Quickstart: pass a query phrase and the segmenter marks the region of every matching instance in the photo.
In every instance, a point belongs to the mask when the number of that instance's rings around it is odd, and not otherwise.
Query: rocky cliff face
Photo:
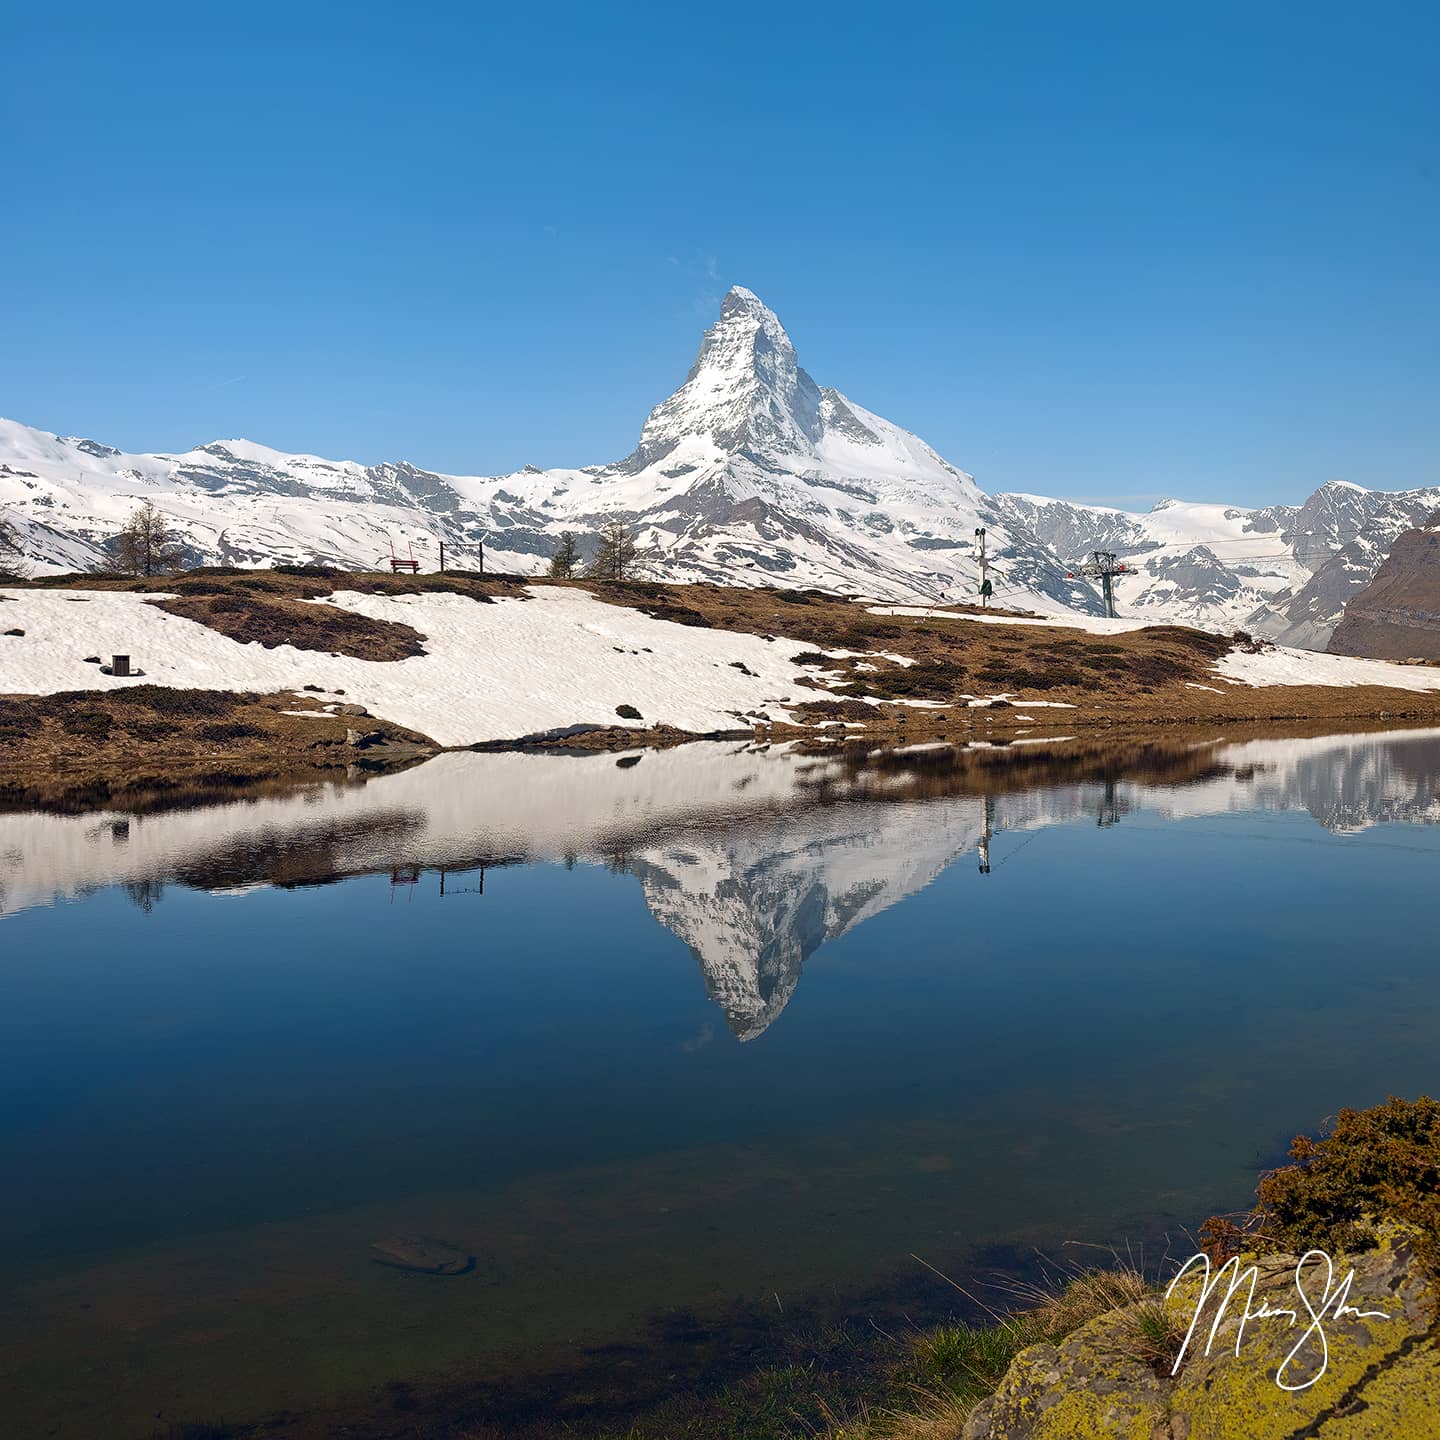
[[[1417,658],[1440,661],[1440,512],[1436,512],[1423,527],[1406,531],[1395,539],[1389,554],[1369,583],[1354,591],[1347,602],[1344,617],[1331,638],[1328,648],[1334,653],[1394,660]]]

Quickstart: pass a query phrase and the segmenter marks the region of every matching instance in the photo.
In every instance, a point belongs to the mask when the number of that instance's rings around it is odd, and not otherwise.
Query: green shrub
[[[1434,1269],[1440,1258],[1440,1102],[1423,1095],[1413,1103],[1396,1097],[1368,1110],[1342,1109],[1330,1134],[1319,1140],[1297,1135],[1289,1151],[1294,1162],[1263,1177],[1257,1188],[1259,1202],[1251,1218],[1253,1226],[1268,1239],[1300,1253],[1316,1246],[1334,1251],[1364,1249],[1376,1243],[1366,1219],[1391,1216],[1418,1226],[1423,1233],[1422,1256]]]

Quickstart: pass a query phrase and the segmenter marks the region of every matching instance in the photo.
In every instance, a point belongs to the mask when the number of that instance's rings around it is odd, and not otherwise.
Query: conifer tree
[[[548,573],[552,578],[571,579],[580,567],[580,553],[573,532],[565,531],[561,536],[559,549],[550,561]]]
[[[0,580],[20,580],[28,577],[28,566],[25,560],[23,544],[14,525],[0,515]]]
[[[643,568],[643,559],[638,545],[637,532],[622,519],[618,517],[604,522],[599,532],[596,553],[587,572],[591,577],[610,580],[622,580],[635,578]]]

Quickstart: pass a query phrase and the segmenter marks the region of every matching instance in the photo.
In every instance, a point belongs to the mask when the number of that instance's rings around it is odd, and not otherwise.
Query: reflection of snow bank
[[[292,648],[239,643],[196,622],[168,614],[132,593],[12,590],[4,608],[7,625],[26,630],[25,636],[6,638],[0,653],[0,694],[108,689],[126,685],[83,661],[88,654],[128,653],[146,670],[146,683],[192,688],[272,692],[318,685],[446,745],[512,738],[569,725],[667,724],[697,733],[737,728],[737,715],[758,710],[782,719],[781,700],[799,698],[792,656],[807,648],[796,642],[675,624],[598,601],[584,591],[535,585],[529,600],[501,599],[489,604],[446,592],[390,596],[339,593],[326,602],[375,619],[410,624],[427,637],[425,655],[381,663]],[[615,712],[621,704],[637,708],[644,722],[622,721]]]

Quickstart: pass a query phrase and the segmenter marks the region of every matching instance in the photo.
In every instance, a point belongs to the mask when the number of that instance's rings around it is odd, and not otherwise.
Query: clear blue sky
[[[1334,476],[1381,488],[1440,482],[1440,7],[1417,3],[791,5],[73,4],[16,0],[0,36],[8,55],[0,98],[6,201],[0,232],[0,414],[133,449],[166,450],[238,434],[286,449],[474,473],[611,460],[630,451],[646,411],[680,381],[727,285],[745,283],[780,313],[812,375],[920,434],[991,489],[1027,489],[1142,506],[1160,494],[1254,502],[1296,498]]]

